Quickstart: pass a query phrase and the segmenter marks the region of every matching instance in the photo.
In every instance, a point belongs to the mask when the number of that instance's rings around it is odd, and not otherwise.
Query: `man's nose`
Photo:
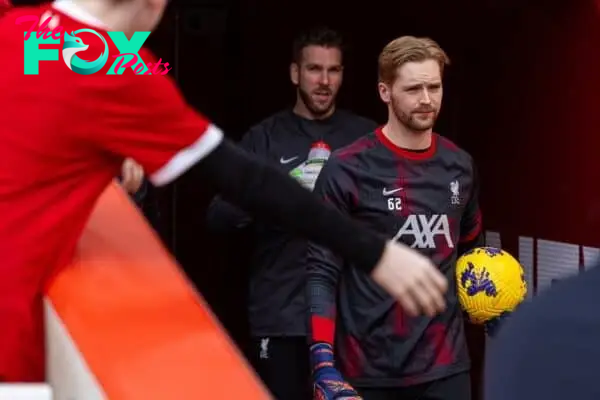
[[[423,89],[420,101],[423,104],[430,104],[431,102],[431,98],[428,90],[427,89]]]

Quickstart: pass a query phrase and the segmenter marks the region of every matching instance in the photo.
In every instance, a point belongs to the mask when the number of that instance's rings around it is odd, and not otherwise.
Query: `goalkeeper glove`
[[[330,344],[320,342],[312,345],[310,349],[312,370],[314,385],[314,400],[363,400],[351,385],[345,382],[340,372],[334,366],[334,357],[333,348]]]

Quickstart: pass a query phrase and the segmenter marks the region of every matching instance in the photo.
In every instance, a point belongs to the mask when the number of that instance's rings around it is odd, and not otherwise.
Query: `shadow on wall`
[[[502,233],[502,247],[515,255],[519,253],[518,240],[519,235],[596,247],[600,247],[600,170],[597,159],[600,143],[600,0],[571,0],[544,4],[511,11],[510,15],[491,17],[486,30],[473,39],[464,51],[468,53],[466,70],[461,89],[460,143],[475,157],[481,177],[481,202],[485,227]],[[469,344],[473,360],[473,375],[476,382],[480,377],[484,340],[483,336],[471,335]]]
[[[482,178],[482,204],[486,219],[486,229],[501,231],[504,242],[510,235],[515,246],[517,236],[525,234],[560,241],[596,246],[600,245],[600,191],[600,169],[596,160],[600,143],[599,127],[600,121],[600,9],[598,0],[572,0],[561,6],[546,5],[523,10],[496,35],[486,37],[487,43],[477,43],[484,55],[471,67],[482,70],[471,73],[480,83],[465,98],[479,103],[472,112],[463,109],[462,125],[469,127],[460,139],[477,160]],[[517,248],[509,248],[515,255]]]

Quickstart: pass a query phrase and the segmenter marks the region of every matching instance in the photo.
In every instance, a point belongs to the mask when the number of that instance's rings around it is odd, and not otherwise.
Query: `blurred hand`
[[[143,167],[130,158],[128,158],[122,163],[121,181],[121,185],[127,192],[131,194],[135,194],[140,188],[143,182],[144,176],[144,172]]]
[[[444,310],[446,306],[444,296],[448,286],[446,278],[430,260],[416,251],[398,243],[389,241],[381,259],[371,274],[372,278],[392,296],[397,300],[408,314],[415,316],[424,313],[429,316],[433,316]]]

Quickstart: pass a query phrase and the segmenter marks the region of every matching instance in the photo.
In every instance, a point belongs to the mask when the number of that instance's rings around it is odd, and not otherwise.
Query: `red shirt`
[[[0,376],[10,380],[37,380],[41,374],[41,365],[22,365],[26,359],[39,361],[40,350],[32,341],[40,342],[39,321],[32,313],[39,313],[40,297],[49,277],[70,261],[79,237],[97,199],[114,177],[118,175],[124,158],[131,157],[141,164],[155,185],[169,183],[215,148],[222,139],[222,132],[187,105],[168,75],[138,76],[130,68],[122,75],[105,75],[118,51],[98,21],[66,1],[53,6],[12,9],[0,18],[0,42],[4,62],[0,74],[0,251]],[[16,25],[15,20],[22,15],[53,16],[53,25],[61,25],[69,33],[84,28],[93,29],[104,36],[110,47],[110,56],[103,70],[91,75],[81,75],[68,68],[61,55],[63,36],[60,45],[50,46],[59,50],[59,61],[40,61],[39,75],[24,75],[24,33],[31,23]],[[90,48],[77,54],[81,59],[94,60],[103,48],[102,40],[90,34],[84,33],[78,35]],[[155,58],[145,49],[138,52],[145,62],[154,62]]]
[[[0,0],[0,15],[9,8],[12,7],[11,1],[9,0]]]

